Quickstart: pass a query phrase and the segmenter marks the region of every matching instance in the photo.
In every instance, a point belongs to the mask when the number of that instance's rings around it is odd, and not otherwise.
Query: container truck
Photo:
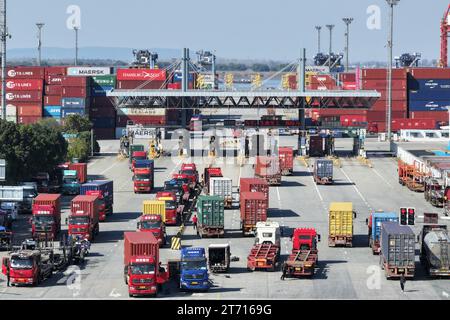
[[[74,198],[71,202],[71,209],[70,214],[68,218],[68,232],[69,236],[80,236],[81,238],[85,238],[91,241],[99,234],[99,210],[100,202],[97,196],[79,195]]]
[[[172,179],[170,180],[165,182],[164,185],[164,190],[167,191],[174,191],[176,195],[178,204],[183,204],[188,202],[190,197],[189,188],[182,180],[178,179]]]
[[[134,170],[133,179],[134,193],[150,193],[152,190],[154,186],[154,172],[152,169],[148,168],[137,168]]]
[[[245,192],[262,192],[268,200],[269,198],[269,185],[266,180],[259,178],[241,178],[240,181],[240,193]]]
[[[316,184],[332,184],[333,182],[333,162],[332,160],[324,159],[317,159],[314,164],[314,166],[313,177]]]
[[[97,196],[99,200],[99,221],[105,221],[106,217],[113,214],[113,180],[95,180],[89,182],[82,185],[80,189],[80,195],[90,195]]]
[[[212,177],[211,179],[210,177],[209,195],[214,196],[218,196],[222,198],[223,198],[225,208],[232,208],[233,201],[232,192],[232,179],[223,177]]]
[[[32,218],[30,219],[32,230],[32,238],[36,240],[45,240],[52,241],[56,239],[61,230],[61,194],[40,194],[33,200]]]
[[[191,189],[195,189],[199,181],[198,172],[195,164],[194,163],[191,163],[187,164],[183,164],[181,165],[181,169],[179,172],[179,174],[181,174],[191,179],[192,183],[191,184]]]
[[[157,239],[160,246],[166,245],[166,232],[164,223],[161,215],[155,214],[145,214],[140,217],[138,221],[137,227],[138,231],[143,232],[148,232],[153,234]]]
[[[367,220],[366,218],[366,223],[368,226],[368,243],[372,250],[372,253],[375,255],[380,253],[380,245],[381,223],[390,221],[398,223],[399,219],[398,214],[394,212],[383,212],[377,211],[379,212],[373,212]]]
[[[129,297],[151,295],[156,297],[163,284],[168,281],[169,277],[168,270],[160,266],[159,253],[159,243],[152,233],[140,232],[124,232],[124,280],[128,287]]]
[[[30,213],[32,210],[32,206],[33,200],[38,194],[35,188],[31,186],[0,186],[0,202],[14,202],[18,204],[18,209],[20,213]]]
[[[352,247],[353,231],[353,218],[356,217],[356,213],[353,210],[353,206],[351,202],[334,202],[330,204],[329,213],[329,231],[328,244],[330,247],[341,246]]]
[[[176,201],[176,196],[174,192],[170,191],[161,191],[156,194],[156,200],[161,201],[165,201],[165,224],[168,225],[177,225],[181,218],[181,211],[183,207],[178,205]]]
[[[255,234],[257,222],[265,222],[267,219],[268,201],[264,193],[258,192],[241,192],[240,201],[241,227],[244,236],[247,235],[253,235]]]
[[[224,273],[229,271],[231,260],[230,244],[212,244],[208,246],[208,263],[210,270],[214,273]]]
[[[449,260],[450,252],[450,237],[449,237],[446,225],[424,225],[419,236],[420,242],[420,260],[425,267],[428,273],[432,277],[450,277],[450,264]]]
[[[136,161],[143,160],[147,160],[147,152],[145,151],[136,151],[132,153],[131,162],[131,171],[134,171],[135,169]]]
[[[279,159],[281,171],[282,175],[286,176],[288,175],[292,175],[293,173],[294,161],[294,155],[293,148],[291,147],[280,147],[278,151],[279,155]]]
[[[444,195],[444,213],[447,217],[448,216],[450,215],[450,186],[448,186],[445,188]]]
[[[205,291],[209,290],[211,285],[209,280],[209,276],[207,268],[207,261],[205,252],[205,248],[197,248],[182,248],[181,251],[180,274],[180,290],[198,290]]]
[[[197,233],[201,238],[206,237],[222,237],[224,234],[224,202],[222,197],[216,196],[210,196],[202,195],[197,198],[197,204],[196,202],[197,210],[198,221],[197,228]]]
[[[250,271],[254,271],[257,269],[262,269],[274,272],[278,265],[278,261],[280,257],[280,240],[281,236],[279,224],[277,222],[266,221],[256,223],[256,233],[255,244],[252,248],[247,258],[247,269]]]
[[[63,194],[76,195],[80,194],[80,189],[81,185],[87,181],[87,163],[72,163],[68,165],[68,169],[63,171],[63,177],[62,190]]]
[[[130,165],[131,165],[132,159],[132,154],[135,152],[139,151],[143,151],[145,150],[144,145],[137,144],[133,144],[129,146],[128,151],[129,152],[128,155]]]
[[[68,169],[70,170],[74,170],[78,173],[77,174],[78,183],[81,184],[85,183],[87,180],[87,164],[85,163],[70,163]]]
[[[320,236],[315,229],[307,228],[296,228],[293,233],[292,240],[293,244],[292,251],[283,265],[283,275],[289,277],[296,277],[313,276],[318,260],[318,251],[317,244],[320,240]]]
[[[173,174],[172,179],[177,184],[182,187],[183,192],[182,201],[183,203],[187,203],[189,201],[191,194],[192,191],[190,186],[192,182],[191,179],[186,177],[186,176],[178,174]]]
[[[210,167],[204,169],[204,175],[203,180],[204,178],[203,184],[205,189],[205,193],[208,194],[209,194],[209,182],[211,177],[223,177],[222,173],[221,168],[217,167]]]
[[[280,162],[278,157],[259,156],[256,157],[255,172],[255,177],[263,179],[267,181],[269,185],[281,185],[281,173]]]
[[[399,225],[398,222],[387,221],[381,223],[380,244],[381,244],[380,257],[380,262],[381,268],[385,270],[386,279],[397,278],[403,275],[407,278],[413,278],[415,270],[415,234],[409,226]]]

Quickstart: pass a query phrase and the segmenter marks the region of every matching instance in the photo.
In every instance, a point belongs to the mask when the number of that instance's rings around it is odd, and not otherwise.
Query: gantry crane
[[[440,57],[439,66],[444,68],[448,67],[448,35],[450,31],[450,3],[447,9],[441,22],[441,50]]]

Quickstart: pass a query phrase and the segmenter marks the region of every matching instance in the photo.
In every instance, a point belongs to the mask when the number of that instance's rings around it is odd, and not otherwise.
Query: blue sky
[[[293,60],[299,55],[300,47],[304,46],[311,55],[316,52],[317,43],[315,25],[335,24],[333,47],[343,52],[345,27],[342,18],[348,16],[356,18],[351,27],[350,60],[386,60],[387,18],[387,6],[385,0],[205,0],[129,0],[125,1],[109,0],[8,0],[8,27],[13,37],[8,43],[8,48],[28,48],[37,46],[35,21],[45,22],[43,42],[46,47],[73,47],[73,31],[66,28],[66,21],[69,16],[66,12],[68,5],[78,5],[81,10],[80,46],[130,47],[141,48],[181,48],[185,46],[195,49],[215,50],[218,56],[228,58]],[[401,0],[395,11],[395,24],[394,55],[406,52],[421,52],[424,59],[438,59],[440,45],[439,22],[448,4],[449,0]],[[381,30],[368,30],[366,23],[369,16],[366,11],[370,5],[378,5],[381,9]],[[322,48],[328,49],[328,30],[322,28]]]

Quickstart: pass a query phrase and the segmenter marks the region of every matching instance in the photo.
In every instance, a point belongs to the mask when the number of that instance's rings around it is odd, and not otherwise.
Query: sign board
[[[134,139],[152,139],[156,137],[156,129],[154,128],[147,128],[140,126],[127,126],[126,130],[127,130],[129,136],[132,132],[134,135]]]
[[[109,67],[70,67],[68,68],[67,69],[67,75],[72,76],[91,76],[110,75],[111,73],[111,68]]]
[[[329,73],[329,69],[330,70],[328,66],[306,66],[305,68],[305,72],[310,72],[325,73]]]
[[[6,177],[6,160],[2,159],[0,159],[0,181],[5,181]]]

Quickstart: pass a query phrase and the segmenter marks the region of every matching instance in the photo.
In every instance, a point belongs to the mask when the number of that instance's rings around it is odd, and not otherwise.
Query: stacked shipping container
[[[107,92],[113,90],[116,86],[116,75],[101,75],[99,76],[93,76],[91,81],[90,102],[89,117],[94,127],[94,133],[98,139],[115,139],[116,123],[116,111],[114,103],[112,99],[107,97]]]
[[[63,78],[66,74],[66,67],[49,67],[45,69],[45,91],[43,113],[45,118],[52,118],[61,123],[62,96],[62,84]]]

